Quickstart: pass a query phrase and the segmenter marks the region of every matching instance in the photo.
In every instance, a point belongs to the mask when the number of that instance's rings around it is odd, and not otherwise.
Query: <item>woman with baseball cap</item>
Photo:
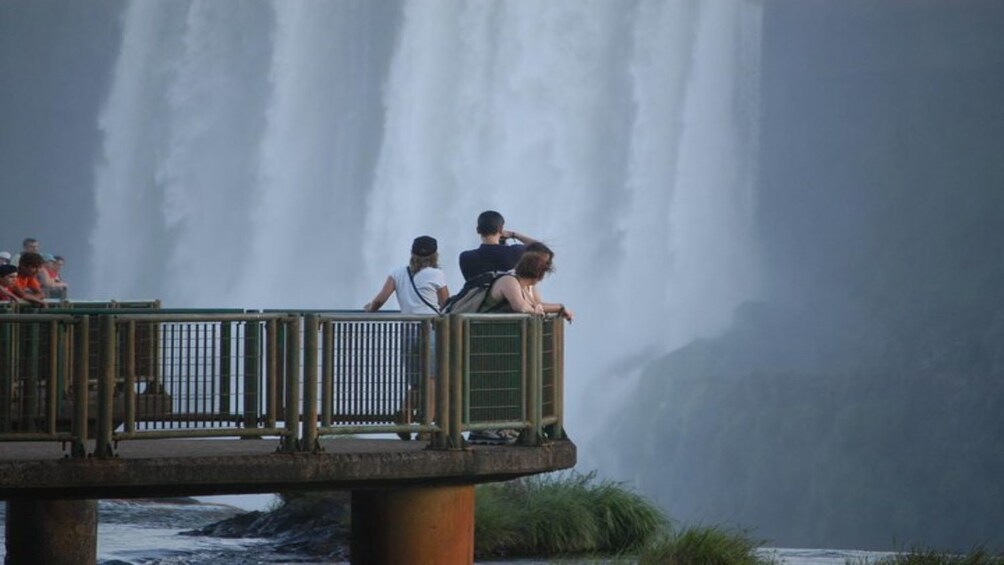
[[[444,272],[438,268],[438,245],[435,238],[423,235],[415,238],[412,244],[409,264],[395,269],[390,273],[380,291],[363,309],[368,312],[376,312],[384,305],[391,295],[395,293],[402,314],[439,314],[449,295]],[[398,423],[406,424],[411,422],[413,409],[420,384],[421,366],[421,343],[418,324],[406,324],[402,352],[409,389],[398,417]],[[410,433],[399,432],[400,439],[411,439]]]

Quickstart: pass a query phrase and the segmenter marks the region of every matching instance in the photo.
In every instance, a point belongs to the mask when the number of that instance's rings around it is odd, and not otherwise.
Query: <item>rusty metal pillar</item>
[[[96,500],[45,500],[11,499],[7,501],[6,524],[6,565],[33,565],[43,563],[49,565],[91,565],[96,563],[97,553],[97,528],[98,516]]]
[[[474,485],[456,486],[428,486],[372,490],[357,490],[352,492],[351,564],[395,564],[406,563],[414,565],[473,564],[474,538]]]

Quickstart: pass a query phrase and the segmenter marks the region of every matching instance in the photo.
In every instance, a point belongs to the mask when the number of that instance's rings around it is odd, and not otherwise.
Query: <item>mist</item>
[[[646,366],[623,419],[611,422],[608,438],[636,438],[618,443],[619,476],[656,498],[670,514],[687,523],[724,523],[755,528],[755,534],[782,546],[902,549],[919,546],[965,551],[980,545],[1003,548],[1004,418],[999,408],[1004,384],[1004,261],[999,240],[1004,219],[1004,166],[999,158],[1004,131],[1004,44],[998,34],[1004,21],[1002,6],[988,2],[804,2],[766,4],[763,28],[761,112],[756,200],[762,283],[760,298],[739,306],[733,326],[715,338],[696,340]]]
[[[160,298],[166,307],[357,308],[370,299],[417,234],[435,235],[451,289],[461,286],[456,254],[477,245],[475,218],[485,208],[502,211],[508,225],[555,248],[557,272],[540,287],[546,299],[566,303],[579,317],[566,331],[567,428],[580,448],[580,468],[626,481],[684,523],[722,522],[747,528],[779,545],[881,549],[908,541],[965,549],[976,543],[1001,544],[1004,421],[1001,417],[1004,262],[998,241],[1004,213],[1003,111],[1004,9],[988,1],[575,1],[538,4],[483,2],[190,2],[0,2],[0,192],[3,196],[0,248],[16,251],[23,237],[38,237],[44,250],[65,255],[72,298]]]

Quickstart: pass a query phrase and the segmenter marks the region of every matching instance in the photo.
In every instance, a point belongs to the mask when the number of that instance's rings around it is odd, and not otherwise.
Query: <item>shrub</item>
[[[594,473],[584,474],[561,474],[479,486],[477,490],[475,516],[475,544],[478,555],[521,555],[550,556],[564,554],[617,553],[639,548],[665,530],[666,521],[661,512],[644,499],[619,484],[606,481],[596,482]]]

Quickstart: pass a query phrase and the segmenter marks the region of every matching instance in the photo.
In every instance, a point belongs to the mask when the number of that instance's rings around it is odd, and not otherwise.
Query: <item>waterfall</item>
[[[161,297],[167,306],[208,306],[357,308],[375,294],[390,268],[407,260],[409,242],[418,234],[435,235],[451,289],[461,286],[456,254],[477,245],[475,218],[483,209],[499,209],[510,227],[553,245],[558,271],[540,287],[546,299],[567,303],[580,316],[566,334],[568,426],[576,440],[597,435],[605,411],[647,358],[727,327],[734,307],[758,293],[753,219],[760,5],[752,0],[572,0],[542,3],[437,1],[417,2],[290,2],[225,4],[193,0],[168,3],[130,2],[123,16],[122,46],[106,106],[100,117],[105,155],[95,174],[94,286],[109,298]],[[602,467],[602,453],[582,450],[582,461]]]

